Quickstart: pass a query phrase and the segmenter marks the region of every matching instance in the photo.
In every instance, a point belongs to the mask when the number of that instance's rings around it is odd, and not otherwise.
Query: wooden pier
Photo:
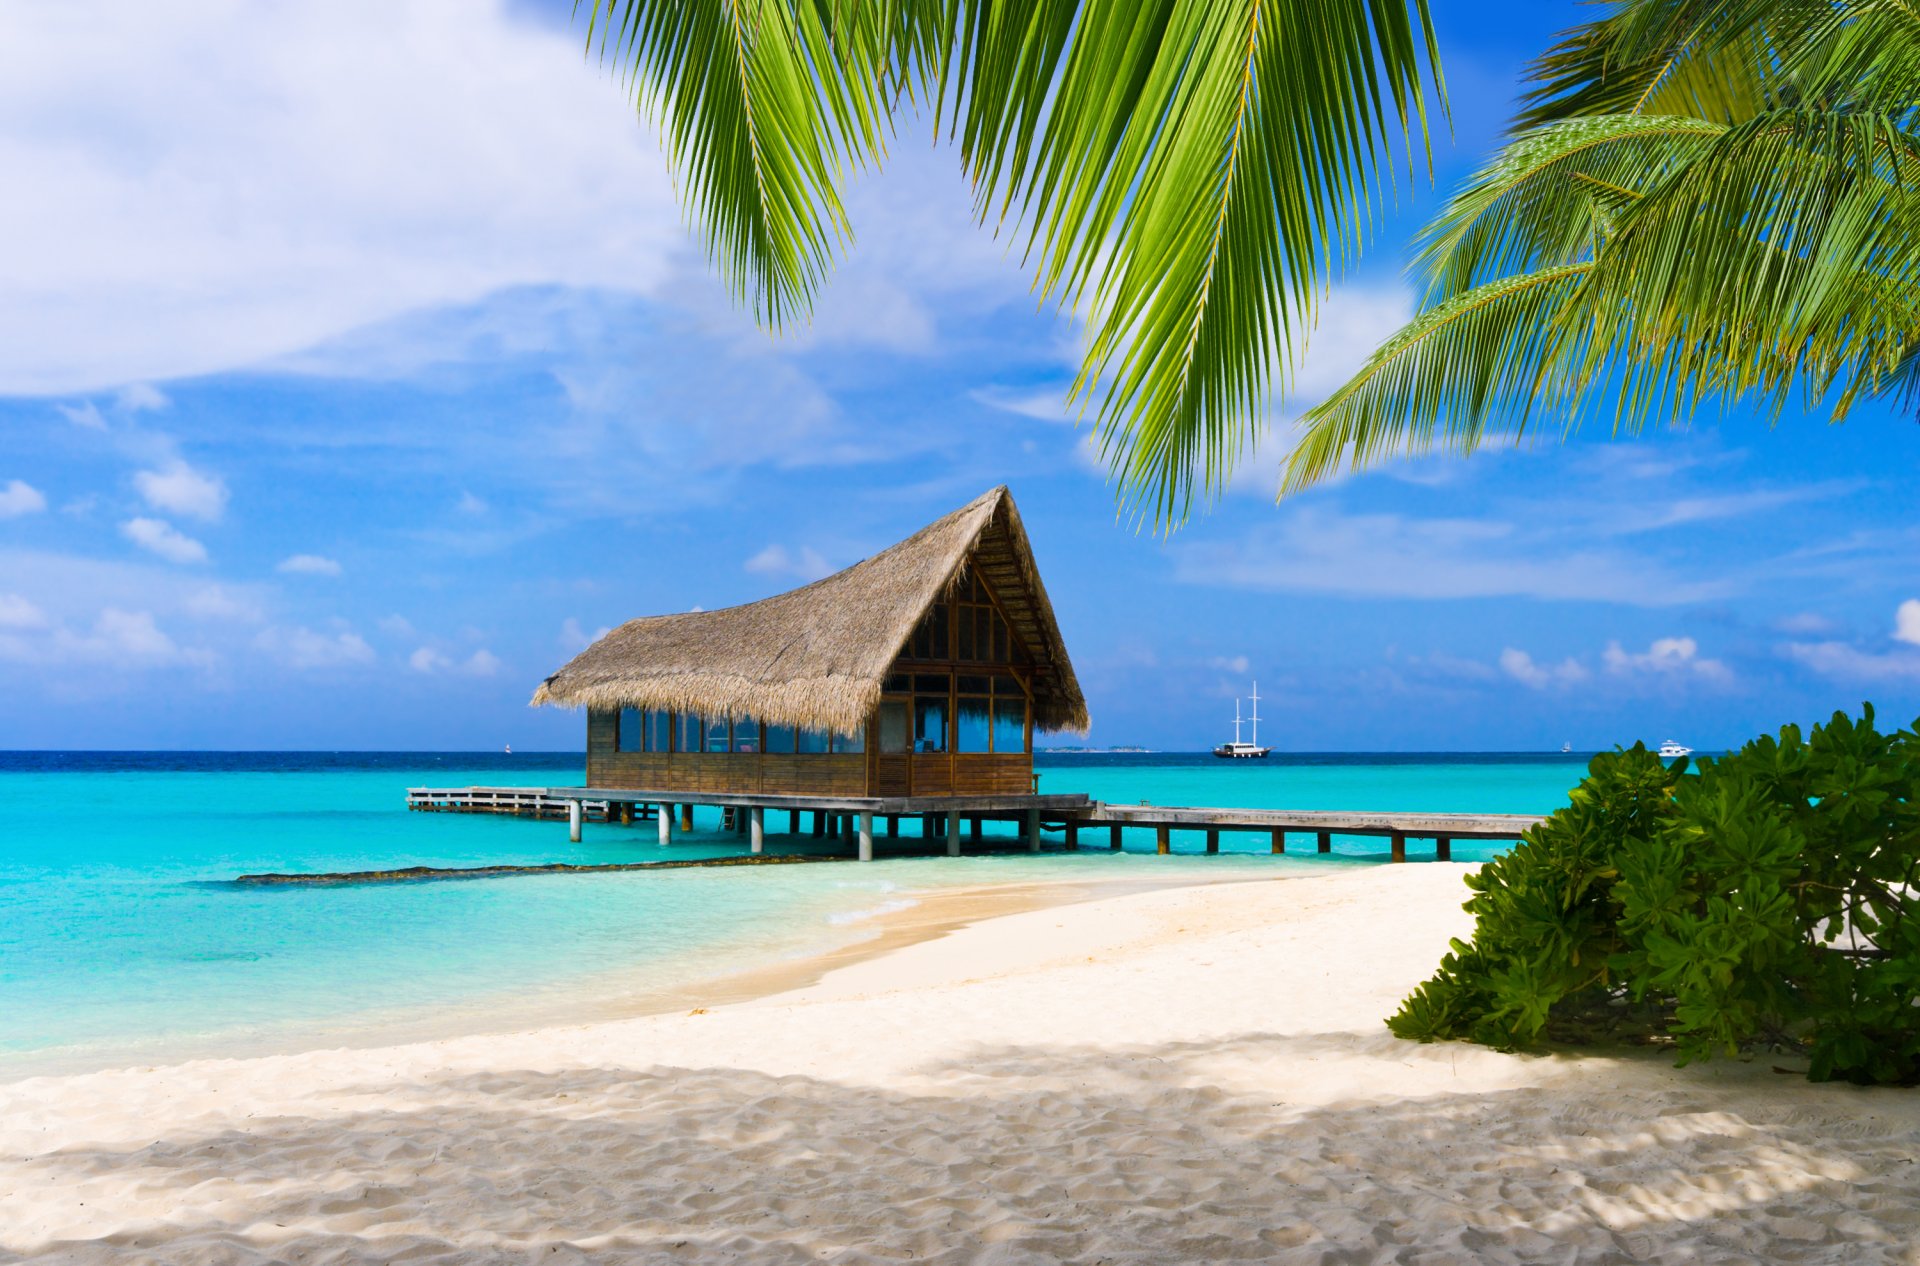
[[[443,788],[408,788],[407,807],[411,811],[480,814],[497,814],[553,820],[569,818],[572,804],[580,803],[583,820],[597,822],[632,820],[621,816],[623,809],[629,813],[645,806],[623,801],[621,805],[606,799],[579,801],[551,796],[547,788],[466,786]]]
[[[1158,854],[1172,853],[1176,832],[1201,838],[1206,853],[1219,853],[1221,833],[1257,833],[1267,837],[1272,854],[1286,853],[1290,836],[1309,836],[1316,853],[1330,853],[1334,835],[1384,839],[1392,862],[1406,862],[1408,840],[1431,840],[1435,860],[1450,860],[1454,840],[1515,840],[1543,819],[1538,815],[1305,811],[1102,803],[1083,795],[1003,795],[915,797],[855,797],[731,793],[669,794],[647,789],[539,788],[548,803],[580,807],[569,815],[572,839],[578,840],[591,803],[603,806],[599,820],[629,821],[654,817],[661,845],[670,842],[675,818],[690,830],[694,804],[721,808],[724,828],[746,836],[753,854],[763,852],[769,812],[786,813],[788,834],[850,842],[861,861],[874,857],[877,827],[884,826],[887,839],[898,838],[901,819],[918,818],[923,841],[943,840],[948,856],[961,856],[963,831],[968,842],[983,844],[983,822],[1014,822],[1028,851],[1042,851],[1045,832],[1064,832],[1064,848],[1080,849],[1082,832],[1105,830],[1107,848],[1119,850],[1126,829],[1154,830]]]

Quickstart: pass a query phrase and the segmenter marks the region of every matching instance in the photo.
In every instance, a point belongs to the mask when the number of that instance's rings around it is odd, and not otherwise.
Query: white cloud
[[[455,508],[457,512],[468,515],[483,515],[488,513],[491,508],[487,502],[468,491],[463,490]]]
[[[183,461],[175,460],[156,470],[142,470],[134,476],[135,487],[152,508],[206,521],[217,521],[223,513],[229,496],[228,488],[219,477],[200,472]]]
[[[18,594],[0,594],[0,628],[11,629],[30,629],[44,627],[47,623],[47,616],[38,606]]]
[[[342,571],[341,565],[335,560],[322,556],[310,554],[296,554],[283,560],[276,566],[276,570],[282,573],[339,576]]]
[[[603,285],[647,291],[686,241],[664,166],[614,74],[582,54],[582,27],[516,16],[507,0],[323,0],[265,5],[239,0],[183,0],[136,6],[77,2],[0,8],[0,124],[10,185],[37,191],[0,205],[0,393],[69,393],[250,365],[408,310],[466,301],[511,284]]]
[[[1920,645],[1920,599],[1908,599],[1900,603],[1896,611],[1894,638],[1905,643]]]
[[[819,552],[810,547],[801,547],[795,552],[778,543],[769,545],[746,561],[743,568],[750,573],[780,576],[790,576],[806,581],[816,580],[832,573],[834,569]]]
[[[303,626],[287,628],[275,627],[262,631],[256,639],[256,646],[295,669],[323,669],[369,663],[375,659],[375,652],[360,635],[348,628],[341,628],[331,633],[319,632]]]
[[[1350,515],[1332,509],[1307,507],[1288,512],[1237,541],[1185,542],[1175,545],[1175,576],[1184,581],[1248,589],[1430,599],[1521,596],[1572,601],[1611,601],[1650,607],[1726,597],[1736,586],[1724,575],[1697,580],[1671,575],[1647,557],[1578,543],[1563,546],[1519,523],[1495,519],[1417,518],[1393,514]]]
[[[1820,675],[1844,680],[1870,682],[1920,678],[1920,653],[1897,650],[1886,653],[1869,652],[1840,641],[1823,641],[1811,643],[1789,643],[1781,648],[1785,655]]]
[[[1314,325],[1297,356],[1287,401],[1288,408],[1309,406],[1326,398],[1352,377],[1383,342],[1412,318],[1415,306],[1414,295],[1404,284],[1352,284],[1333,287],[1316,310]]]
[[[4,487],[0,487],[0,519],[23,516],[44,511],[47,505],[46,497],[38,490],[17,478],[9,481]]]
[[[207,551],[201,542],[183,534],[163,520],[136,517],[120,525],[123,535],[136,544],[171,562],[185,564],[207,561]]]
[[[1239,674],[1246,674],[1250,669],[1250,659],[1244,655],[1239,655],[1228,657],[1212,657],[1208,662],[1209,667],[1228,672]]]
[[[1602,660],[1610,673],[1623,676],[1648,675],[1670,677],[1692,677],[1723,684],[1732,680],[1731,671],[1719,660],[1698,657],[1698,643],[1692,637],[1667,637],[1653,640],[1646,652],[1626,652],[1618,641],[1610,642],[1602,654]]]
[[[116,393],[115,404],[121,412],[130,414],[145,411],[153,411],[166,408],[170,403],[169,397],[149,383],[132,383],[123,387]]]
[[[1828,632],[1834,627],[1831,619],[1812,612],[1799,612],[1782,617],[1773,624],[1774,629],[1782,633],[1808,635]]]
[[[107,422],[95,403],[88,401],[77,405],[56,405],[58,411],[71,423],[84,429],[95,430],[107,430]]]
[[[1518,648],[1508,647],[1502,650],[1498,658],[1500,669],[1508,676],[1533,689],[1540,690],[1552,686],[1568,686],[1587,680],[1591,673],[1577,660],[1570,656],[1556,665],[1544,665],[1535,662],[1530,654]]]
[[[602,626],[589,635],[577,619],[569,616],[562,624],[558,640],[561,647],[569,654],[576,654],[612,631],[610,626]]]
[[[415,636],[415,627],[408,619],[396,613],[382,617],[376,622],[379,629],[390,636],[401,638],[411,638]]]
[[[218,584],[205,586],[194,591],[182,601],[182,608],[186,613],[199,619],[245,623],[257,623],[266,617],[257,601]]]
[[[45,628],[42,636],[30,637],[0,628],[0,659],[39,664],[86,662],[114,669],[137,669],[179,664],[210,665],[215,659],[208,650],[180,647],[159,625],[152,612],[108,606],[99,612],[89,633],[77,633],[64,626],[47,626],[44,620],[30,628]]]
[[[479,648],[463,660],[457,661],[431,646],[421,646],[409,656],[408,663],[412,670],[424,674],[433,674],[450,672],[479,677],[495,676],[503,662],[486,648]]]
[[[1063,382],[1040,388],[1013,388],[994,385],[972,390],[968,396],[978,403],[997,410],[1042,421],[1069,424],[1082,420],[1082,413],[1077,403],[1071,406],[1068,402],[1069,383]]]

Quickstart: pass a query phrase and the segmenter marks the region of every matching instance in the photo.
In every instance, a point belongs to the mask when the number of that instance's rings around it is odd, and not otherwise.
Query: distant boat
[[[1258,745],[1257,725],[1259,719],[1257,713],[1257,680],[1253,683],[1252,706],[1252,742],[1242,742],[1240,736],[1241,719],[1238,697],[1235,702],[1234,738],[1232,742],[1215,747],[1212,752],[1216,757],[1226,759],[1259,759],[1267,757],[1271,749]]]
[[[1562,753],[1570,753],[1572,749],[1570,742],[1563,742],[1562,748],[1560,749]]]
[[[1677,741],[1670,738],[1661,743],[1657,755],[1664,759],[1672,759],[1691,755],[1692,749],[1681,744]]]
[[[504,747],[504,753],[507,755],[512,755],[512,750],[510,744]]]

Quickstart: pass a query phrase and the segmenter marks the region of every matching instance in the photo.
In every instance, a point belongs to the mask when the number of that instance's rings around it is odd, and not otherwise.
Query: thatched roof
[[[1084,731],[1089,727],[1086,706],[1011,494],[1003,485],[877,555],[822,580],[757,602],[720,610],[635,619],[611,630],[540,685],[532,703],[600,708],[639,707],[741,717],[810,728],[856,730],[877,706],[885,676],[927,610],[973,568],[990,584],[1033,661],[1036,728]]]

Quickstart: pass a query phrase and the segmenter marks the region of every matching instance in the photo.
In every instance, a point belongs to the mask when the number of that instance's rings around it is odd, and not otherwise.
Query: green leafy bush
[[[1476,925],[1471,944],[1456,940],[1435,977],[1416,990],[1387,1024],[1398,1036],[1423,1040],[1462,1038],[1510,1050],[1540,1040],[1608,1039],[1671,1042],[1681,1062],[1766,1045],[1805,1053],[1812,1079],[1880,1083],[1920,1082],[1920,754],[1920,737],[1911,729],[1881,735],[1869,705],[1858,722],[1840,712],[1805,738],[1795,725],[1722,758],[1666,765],[1642,745],[1597,756],[1567,806],[1527,833],[1521,844],[1467,878]]]

